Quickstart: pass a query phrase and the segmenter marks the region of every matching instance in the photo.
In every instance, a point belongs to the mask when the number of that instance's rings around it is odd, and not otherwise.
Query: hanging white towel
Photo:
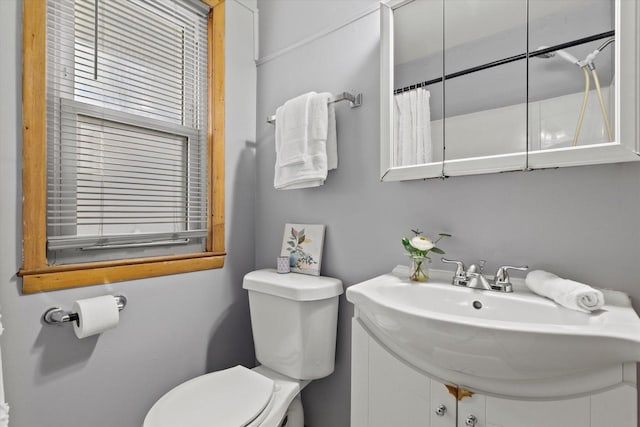
[[[430,92],[422,87],[394,95],[394,124],[395,166],[404,166],[431,163],[433,159],[433,152],[431,136],[430,97]]]
[[[309,107],[311,100],[315,93],[310,92],[289,100],[282,106],[276,110],[276,144],[277,162],[279,166],[285,166],[299,164],[303,163],[308,141]]]
[[[298,116],[296,120],[304,123],[304,137],[300,138],[301,133],[296,125],[287,122],[293,118],[284,118],[285,114],[281,110],[280,116],[276,113],[276,146],[277,158],[274,176],[274,188],[279,189],[295,189],[316,187],[322,185],[327,177],[328,170],[337,168],[337,143],[335,121],[335,109],[327,103],[332,94],[311,92],[296,98],[309,97],[306,106],[306,115],[303,119]],[[283,147],[291,143],[299,145],[290,151],[299,154],[300,161],[283,164],[279,159]],[[295,136],[295,141],[289,141],[284,134],[285,129],[296,129]],[[279,131],[279,123],[281,115],[285,121],[284,127]],[[329,166],[329,157],[332,161]]]
[[[9,407],[5,400],[4,386],[3,379],[2,367],[1,354],[0,350],[0,427],[8,427],[9,423]],[[1,321],[0,324],[0,336],[2,335],[3,329]]]
[[[335,103],[328,103],[332,96],[329,92],[322,92],[313,97],[310,106],[310,126],[313,131],[310,136],[311,144],[314,141],[326,141],[326,146],[325,148],[327,160],[327,169],[332,170],[337,169],[338,160],[337,145],[337,134],[335,112]],[[312,147],[318,150],[322,150],[322,146]],[[309,152],[313,152],[313,149]]]
[[[588,313],[602,308],[605,302],[603,294],[601,291],[584,284],[570,280],[561,278],[551,273],[541,270],[536,270],[528,273],[525,280],[526,285],[535,293],[548,298],[567,308]]]

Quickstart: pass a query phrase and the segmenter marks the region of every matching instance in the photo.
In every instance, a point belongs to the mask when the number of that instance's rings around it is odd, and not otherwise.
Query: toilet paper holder
[[[78,314],[73,312],[63,310],[59,307],[53,307],[44,312],[43,318],[44,322],[51,325],[61,325],[68,322],[78,321],[79,319]],[[115,298],[117,304],[118,310],[121,311],[126,307],[127,302],[127,298],[123,295],[117,295],[113,297]]]

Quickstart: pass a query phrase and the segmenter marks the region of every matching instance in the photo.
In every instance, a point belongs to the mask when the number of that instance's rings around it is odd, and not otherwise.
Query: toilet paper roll
[[[73,311],[77,313],[79,317],[78,322],[74,322],[74,332],[78,338],[83,338],[97,334],[116,327],[119,321],[119,312],[116,299],[110,295],[103,296],[75,301],[73,305]]]

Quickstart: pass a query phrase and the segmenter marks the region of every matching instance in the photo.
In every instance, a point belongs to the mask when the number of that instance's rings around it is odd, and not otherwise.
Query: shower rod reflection
[[[394,90],[394,94],[406,92],[414,89],[431,85],[450,79],[462,76],[487,69],[506,64],[520,60],[539,56],[543,56],[561,49],[564,49],[611,37],[615,36],[615,30],[609,31],[582,38],[533,51],[533,52],[519,54],[487,63],[445,75],[445,76],[410,85],[405,87]]]

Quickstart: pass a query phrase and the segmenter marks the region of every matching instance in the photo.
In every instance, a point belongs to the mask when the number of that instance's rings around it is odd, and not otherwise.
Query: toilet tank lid
[[[339,295],[343,293],[342,281],[338,279],[321,276],[314,276],[296,273],[279,274],[273,269],[263,269],[251,272],[245,275],[243,283],[243,288],[249,290],[272,295],[292,300],[301,301],[308,301],[328,299]]]

